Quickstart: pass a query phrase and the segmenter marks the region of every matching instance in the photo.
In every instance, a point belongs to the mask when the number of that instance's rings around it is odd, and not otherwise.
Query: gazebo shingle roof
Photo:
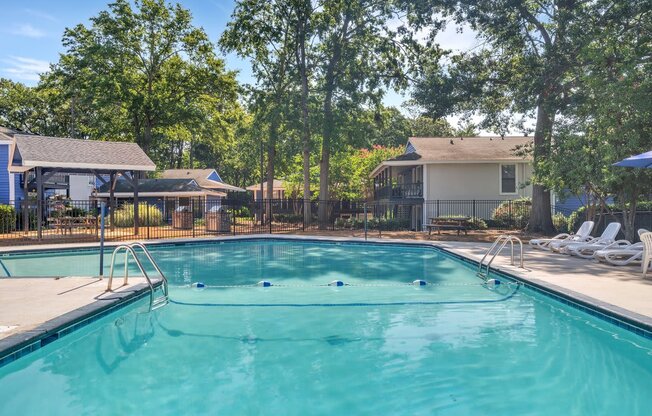
[[[117,169],[147,171],[154,171],[156,167],[154,163],[136,143],[100,141],[22,134],[14,134],[13,138],[15,142],[14,163],[19,158],[19,166],[28,167],[56,167],[108,169]]]

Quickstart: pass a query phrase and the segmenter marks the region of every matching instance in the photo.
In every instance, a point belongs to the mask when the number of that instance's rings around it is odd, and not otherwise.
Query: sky
[[[0,27],[0,76],[32,86],[38,82],[38,74],[47,71],[50,64],[57,61],[60,53],[64,51],[61,40],[65,28],[72,27],[80,23],[88,24],[90,18],[105,10],[109,0],[0,0],[4,25]],[[179,0],[180,5],[191,11],[194,21],[194,25],[203,27],[212,41],[217,42],[231,16],[235,2],[231,0]],[[476,44],[475,34],[467,28],[460,34],[455,27],[450,26],[436,38],[444,48],[452,48],[458,50],[468,49]],[[250,66],[246,60],[241,59],[232,53],[224,57],[228,69],[238,70],[238,80],[242,83],[253,83]],[[394,91],[389,91],[385,98],[385,104],[399,108],[407,97]]]

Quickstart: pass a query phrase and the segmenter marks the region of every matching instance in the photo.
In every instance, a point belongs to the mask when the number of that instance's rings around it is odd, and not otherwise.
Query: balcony
[[[385,199],[397,200],[410,199],[418,199],[423,198],[423,188],[422,183],[408,183],[406,184],[394,184],[378,188],[376,190],[374,195],[376,200]]]

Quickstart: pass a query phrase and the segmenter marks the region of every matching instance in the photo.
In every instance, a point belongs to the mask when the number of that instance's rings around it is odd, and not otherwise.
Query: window
[[[516,164],[504,165],[500,164],[500,194],[516,194],[516,184],[517,180],[516,173]]]

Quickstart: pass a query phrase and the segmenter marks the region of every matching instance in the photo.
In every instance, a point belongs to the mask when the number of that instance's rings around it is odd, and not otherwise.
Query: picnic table
[[[71,235],[74,228],[81,228],[92,229],[96,227],[97,223],[97,218],[93,216],[58,216],[46,218],[50,226],[63,234],[69,232]]]
[[[433,229],[437,231],[439,235],[442,229],[449,229],[456,230],[458,237],[463,230],[466,236],[467,232],[470,226],[471,217],[430,217],[430,223],[426,225],[430,237]]]

